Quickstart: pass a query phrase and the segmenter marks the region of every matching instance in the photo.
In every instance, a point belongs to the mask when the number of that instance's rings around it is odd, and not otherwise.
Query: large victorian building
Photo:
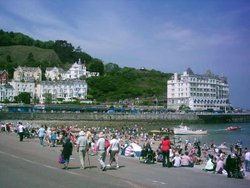
[[[15,69],[13,78],[15,81],[30,82],[38,81],[38,82],[42,80],[42,70],[38,67],[23,67],[19,66]]]
[[[58,80],[62,80],[63,76],[65,75],[65,71],[61,68],[53,67],[50,67],[46,68],[45,76],[47,80],[54,81]]]
[[[54,102],[58,100],[59,99],[63,99],[63,101],[71,101],[75,99],[82,100],[86,99],[87,91],[87,84],[85,80],[66,80],[64,81],[56,81],[58,82],[50,81],[43,81],[39,84],[37,86],[37,96],[39,97],[40,101],[40,103],[44,103],[45,102],[46,94],[51,94],[52,98],[52,102]]]
[[[13,79],[10,83],[14,90],[14,96],[18,96],[19,94],[24,92],[29,93],[31,97],[33,100],[36,94],[36,83],[39,83],[42,79],[42,70],[38,67],[24,67],[18,66],[15,70],[14,72]]]
[[[176,73],[173,76],[167,83],[167,103],[168,109],[178,110],[180,106],[184,105],[188,107],[192,110],[206,110],[210,109],[217,110],[223,110],[230,106],[229,99],[229,88],[227,80],[225,77],[221,77],[217,75],[212,74],[211,71],[207,71],[206,74],[202,75],[194,74],[191,69],[187,69],[187,71],[185,71],[180,75]]]

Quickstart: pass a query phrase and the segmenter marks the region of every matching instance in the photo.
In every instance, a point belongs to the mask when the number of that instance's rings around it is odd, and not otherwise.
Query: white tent
[[[142,147],[135,143],[131,143],[130,146],[132,146],[135,156],[140,157],[141,155]]]
[[[133,147],[133,151],[135,152],[140,151],[142,151],[142,147],[135,143],[133,143],[129,144]]]

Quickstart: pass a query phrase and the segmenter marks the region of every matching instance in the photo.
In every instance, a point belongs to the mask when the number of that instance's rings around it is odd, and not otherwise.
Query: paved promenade
[[[89,156],[90,162],[90,166],[85,170],[79,169],[80,164],[76,150],[74,150],[71,158],[69,170],[61,170],[62,166],[57,163],[57,157],[59,156],[61,147],[49,148],[51,147],[41,147],[38,142],[38,139],[24,139],[24,142],[19,142],[18,137],[13,133],[0,133],[0,183],[1,187],[14,187],[25,188],[34,187],[38,188],[43,187],[53,188],[60,187],[61,188],[92,187],[163,187],[175,188],[190,187],[197,188],[202,187],[207,188],[216,187],[221,188],[225,187],[230,188],[244,188],[249,187],[249,175],[244,179],[239,179],[227,178],[226,176],[202,172],[201,166],[197,166],[194,168],[162,168],[160,164],[149,165],[141,163],[135,158],[129,158],[121,157],[119,162],[121,167],[119,169],[111,168],[104,172],[99,169],[99,164],[96,156]]]

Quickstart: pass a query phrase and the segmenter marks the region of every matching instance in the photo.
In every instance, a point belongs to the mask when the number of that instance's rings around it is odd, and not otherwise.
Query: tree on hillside
[[[35,61],[34,56],[32,52],[30,52],[27,57],[27,62],[30,63],[34,63]]]
[[[71,43],[69,43],[65,40],[56,40],[54,45],[54,49],[57,54],[58,55],[60,60],[64,63],[68,62],[72,62],[73,60],[73,56],[74,48]]]
[[[30,46],[34,44],[34,39],[33,39],[30,37],[21,33],[15,33],[11,32],[12,35],[13,33],[12,43],[18,45],[26,45]]]
[[[119,69],[120,71],[120,67],[116,64],[112,63],[109,63],[104,65],[104,69],[105,73],[109,73],[118,71]]]
[[[54,47],[54,41],[50,41],[52,40],[44,42],[39,40],[35,40],[34,42],[34,46],[41,48],[48,49],[53,49]]]
[[[0,30],[0,46],[6,46],[11,45],[11,39],[10,35],[2,30]]]
[[[94,72],[99,72],[100,75],[103,75],[104,73],[104,65],[102,61],[100,59],[94,58],[90,63],[87,68],[89,70],[87,71]]]

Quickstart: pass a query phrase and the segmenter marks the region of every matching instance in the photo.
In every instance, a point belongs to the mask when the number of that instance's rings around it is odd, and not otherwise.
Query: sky
[[[250,0],[10,0],[6,1],[0,0],[0,29],[7,31],[20,32],[36,39],[44,41],[53,40],[65,40],[76,47],[80,46],[82,50],[93,57],[101,59],[105,63],[114,63],[122,67],[127,67],[152,69],[167,73],[183,73],[187,68],[191,68],[195,74],[203,74],[210,69],[214,74],[227,77],[230,91],[230,101],[233,107],[239,107],[250,110]]]

